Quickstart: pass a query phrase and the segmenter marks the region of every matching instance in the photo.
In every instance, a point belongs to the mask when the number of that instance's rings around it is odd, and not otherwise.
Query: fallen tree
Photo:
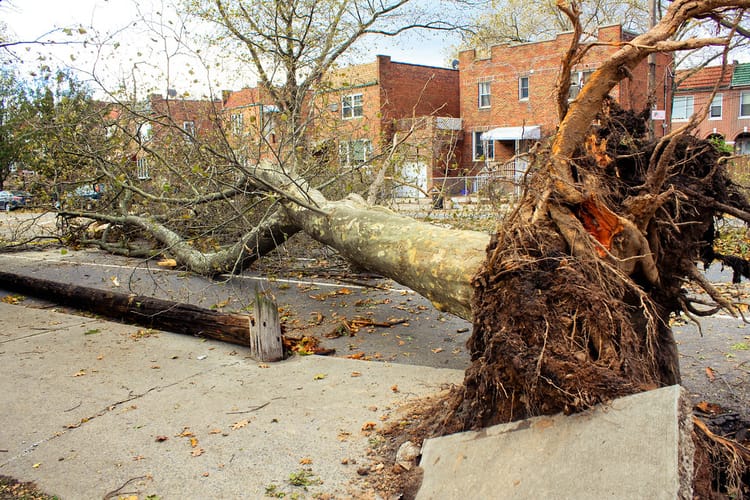
[[[673,35],[693,18],[713,17],[726,21],[731,13],[750,5],[750,0],[677,0],[654,28],[625,44],[598,68],[575,100],[568,104],[569,70],[589,48],[575,36],[563,62],[558,85],[559,129],[546,149],[540,146],[533,160],[519,208],[500,224],[495,235],[445,229],[414,221],[368,204],[356,196],[332,202],[310,185],[303,173],[311,168],[302,134],[307,124],[290,100],[279,101],[279,106],[291,114],[284,125],[291,142],[279,147],[276,159],[249,167],[217,150],[212,152],[241,174],[232,186],[222,179],[221,190],[191,198],[147,192],[106,165],[102,169],[121,190],[108,213],[68,211],[62,217],[81,217],[108,223],[113,228],[149,235],[158,251],[171,256],[188,269],[205,274],[240,270],[299,230],[336,250],[359,266],[392,278],[426,296],[440,309],[474,321],[474,333],[470,341],[473,363],[454,415],[458,427],[469,428],[539,413],[580,410],[600,401],[652,387],[679,382],[679,364],[669,324],[670,315],[682,312],[694,316],[723,309],[736,316],[740,310],[703,279],[695,262],[731,258],[713,254],[714,220],[726,213],[750,222],[750,207],[728,178],[720,155],[710,143],[692,140],[686,135],[701,116],[655,142],[649,139],[643,117],[621,111],[609,99],[609,93],[637,64],[655,52],[728,45],[734,30],[721,37],[674,40]],[[266,215],[229,246],[207,253],[176,228],[187,205],[193,210],[213,201],[227,201],[247,193],[268,195],[274,201],[264,206]],[[279,98],[292,96],[299,101],[316,80],[296,81],[289,75],[288,86],[276,89]],[[168,215],[133,214],[132,199],[177,209]],[[686,281],[695,281],[709,296],[712,304],[702,310],[683,288]],[[221,23],[246,43],[230,12],[221,10]],[[580,35],[576,6],[558,3]],[[129,251],[108,241],[109,229],[97,244],[111,251]],[[268,48],[280,61],[289,56],[284,47]],[[311,74],[319,75],[333,63],[328,59]],[[185,175],[188,191],[201,192]],[[359,35],[353,34],[341,47],[342,51]]]
[[[396,280],[429,298],[438,308],[474,320],[474,329],[469,344],[472,359],[463,386],[451,392],[446,412],[435,412],[444,431],[471,429],[532,415],[579,411],[611,398],[680,382],[678,357],[668,320],[679,312],[695,317],[722,310],[738,316],[742,311],[704,279],[696,264],[719,259],[741,272],[749,265],[741,259],[714,253],[715,221],[726,214],[750,223],[750,205],[727,175],[722,154],[710,143],[687,135],[708,110],[694,116],[687,125],[655,141],[649,138],[644,116],[622,111],[609,99],[609,93],[639,63],[655,52],[728,45],[750,0],[674,0],[656,27],[626,43],[597,69],[574,101],[568,104],[569,70],[589,47],[575,37],[563,63],[558,88],[559,129],[547,147],[541,145],[532,161],[523,196],[515,213],[500,222],[494,235],[444,229],[407,219],[354,198],[332,201],[310,186],[305,175],[315,156],[304,142],[303,97],[316,79],[300,82],[290,73],[286,85],[276,89],[279,109],[289,113],[285,125],[290,140],[273,161],[250,166],[230,155],[221,158],[241,175],[241,182],[215,196],[184,197],[147,193],[111,168],[103,170],[122,193],[110,214],[69,211],[61,215],[109,222],[113,227],[147,233],[158,249],[189,269],[205,273],[238,271],[297,231],[303,231],[360,266]],[[224,249],[206,253],[169,224],[180,220],[178,212],[157,216],[145,209],[134,215],[130,201],[136,197],[167,206],[193,207],[250,193],[270,196],[265,218]],[[692,20],[707,18],[731,27],[720,37],[674,40],[674,34]],[[230,19],[230,13],[222,9],[222,22],[253,51],[257,48]],[[580,34],[576,7],[560,1],[558,5]],[[709,297],[698,300],[685,289],[691,281]],[[112,251],[128,251],[102,238],[98,244]],[[330,66],[328,62],[308,73],[319,78]]]

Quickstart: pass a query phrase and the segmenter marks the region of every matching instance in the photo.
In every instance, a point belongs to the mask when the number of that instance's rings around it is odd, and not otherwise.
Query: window
[[[673,98],[672,117],[672,121],[686,121],[693,115],[694,101],[693,96],[676,96]]]
[[[750,136],[743,134],[736,139],[734,147],[736,154],[741,155],[750,155]]]
[[[339,154],[341,165],[352,166],[361,164],[369,160],[372,155],[372,150],[371,141],[362,138],[361,140],[345,141],[340,142],[339,147]]]
[[[278,111],[278,107],[271,105],[264,105],[261,109],[260,119],[261,123],[260,128],[264,138],[269,144],[276,144],[276,127]]]
[[[569,100],[575,99],[578,95],[580,91],[593,73],[595,70],[588,70],[584,71],[580,71],[572,72],[571,76],[571,80],[569,92]]]
[[[742,92],[740,98],[740,118],[745,118],[750,117],[750,92]]]
[[[363,116],[363,94],[353,94],[353,95],[342,96],[342,118],[349,119]]]
[[[723,94],[716,94],[713,99],[711,105],[709,113],[709,119],[722,119],[723,99]]]
[[[187,139],[195,137],[195,125],[194,121],[184,121],[183,124],[183,130],[185,134]]]
[[[139,126],[138,132],[138,136],[140,140],[140,142],[144,143],[148,141],[152,138],[152,132],[153,132],[151,123],[145,122]]]
[[[240,135],[244,132],[244,128],[243,123],[244,121],[242,113],[235,113],[230,115],[231,124],[231,128],[232,132],[236,135]]]
[[[519,77],[519,100],[528,100],[529,96],[529,76]]]
[[[481,138],[483,131],[475,131],[473,134],[473,161],[492,160],[494,159],[494,141],[482,141]]]
[[[479,82],[478,87],[478,104],[479,108],[489,108],[491,104],[490,105],[491,91],[491,86],[490,82]]]
[[[145,180],[150,178],[149,171],[148,159],[145,157],[141,157],[136,160],[137,171],[137,175],[138,179]]]

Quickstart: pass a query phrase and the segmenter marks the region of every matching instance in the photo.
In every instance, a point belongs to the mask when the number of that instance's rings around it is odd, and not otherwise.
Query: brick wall
[[[561,61],[571,41],[572,33],[564,33],[551,40],[511,46],[507,45],[493,46],[485,57],[474,49],[459,53],[460,93],[461,114],[465,135],[462,168],[468,172],[476,172],[484,166],[484,162],[473,161],[473,149],[472,133],[499,127],[541,126],[542,138],[551,135],[558,124],[555,88]],[[633,72],[633,81],[623,80],[611,93],[624,107],[639,110],[646,109],[646,97],[648,64],[645,60]],[[594,46],[574,71],[583,72],[595,70],[602,61],[618,49],[618,43],[628,37],[619,26],[600,27],[597,40],[616,44]],[[671,61],[671,55],[659,54],[657,58],[657,83],[666,84],[670,88],[666,78],[666,70]],[[478,99],[479,82],[489,82],[491,94],[489,107],[480,109]],[[508,144],[497,142],[495,146],[495,160],[502,161],[513,155],[512,147],[508,153]],[[528,99],[521,99],[519,95],[519,80],[522,76],[528,78]],[[664,92],[657,92],[660,109],[664,109]]]

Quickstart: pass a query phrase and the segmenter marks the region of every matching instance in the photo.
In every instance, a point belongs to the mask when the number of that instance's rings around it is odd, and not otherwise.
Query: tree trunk
[[[402,216],[383,208],[368,207],[363,201],[351,197],[345,201],[327,202],[319,207],[326,213],[321,213],[292,206],[287,209],[287,216],[307,234],[318,241],[334,248],[350,261],[364,268],[390,278],[428,298],[438,310],[451,313],[465,319],[471,319],[472,278],[481,267],[490,238],[487,234],[474,231],[448,229]]]

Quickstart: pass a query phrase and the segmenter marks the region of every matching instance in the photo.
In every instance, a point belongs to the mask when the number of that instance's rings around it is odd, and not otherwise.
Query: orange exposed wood
[[[604,248],[598,247],[597,251],[601,257],[605,257],[607,251],[611,250],[612,238],[623,230],[623,226],[618,217],[602,203],[596,198],[592,197],[585,200],[579,207],[577,215],[584,227]]]

